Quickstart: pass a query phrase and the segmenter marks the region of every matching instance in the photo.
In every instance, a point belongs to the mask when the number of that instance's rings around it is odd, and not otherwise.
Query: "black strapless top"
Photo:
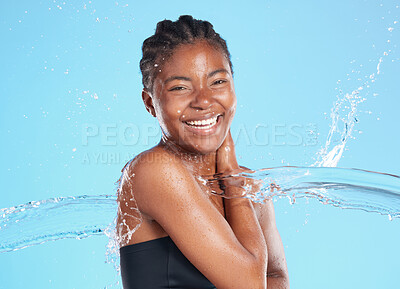
[[[187,289],[217,289],[195,266],[193,266],[190,262],[181,252],[171,239],[170,237],[165,237],[157,239],[125,246],[120,248],[120,261],[121,275],[124,289],[153,289],[164,288]]]

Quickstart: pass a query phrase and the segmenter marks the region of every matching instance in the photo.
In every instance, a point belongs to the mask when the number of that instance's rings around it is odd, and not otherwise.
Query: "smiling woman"
[[[236,106],[236,98],[234,90],[232,75],[230,71],[229,63],[221,53],[204,40],[199,40],[192,44],[187,44],[176,48],[173,55],[161,67],[154,82],[153,93],[144,88],[143,98],[147,108],[153,116],[157,116],[162,130],[165,143],[174,143],[186,150],[202,154],[214,152],[218,149],[225,137],[233,118]]]
[[[225,42],[214,30],[209,22],[194,19],[190,16],[181,16],[177,22],[166,20],[158,23],[156,33],[144,42],[141,66],[144,87],[142,95],[146,108],[159,122],[162,132],[162,139],[158,145],[140,154],[125,167],[118,195],[119,206],[117,228],[120,238],[121,271],[124,288],[268,288],[289,288],[288,278],[283,247],[276,227],[272,203],[256,204],[245,198],[228,198],[241,193],[241,187],[231,183],[223,183],[219,189],[227,198],[210,194],[212,189],[201,181],[202,176],[243,170],[237,163],[230,128],[236,110],[236,100],[230,58]],[[138,217],[132,218],[135,213]]]

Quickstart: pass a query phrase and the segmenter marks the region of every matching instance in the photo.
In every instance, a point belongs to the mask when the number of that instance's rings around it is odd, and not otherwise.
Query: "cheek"
[[[236,109],[237,102],[236,97],[236,95],[231,93],[228,97],[225,98],[224,104],[227,114],[231,115],[233,117],[235,113]]]
[[[164,109],[164,113],[171,119],[175,120],[179,120],[181,116],[184,109],[182,102],[176,101],[172,102],[170,102],[165,104]]]
[[[162,122],[164,126],[167,126],[172,123],[180,120],[182,113],[183,109],[180,104],[179,102],[164,101],[159,103],[156,110],[157,113],[157,117],[161,125]]]
[[[236,97],[231,97],[230,101],[225,104],[227,125],[229,128],[231,124],[235,115],[236,109]]]
[[[232,116],[232,119],[234,117],[236,110],[236,104],[230,108],[229,112]]]

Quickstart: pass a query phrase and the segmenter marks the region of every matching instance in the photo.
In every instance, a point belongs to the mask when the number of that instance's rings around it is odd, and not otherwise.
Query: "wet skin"
[[[246,199],[224,201],[221,197],[209,195],[210,188],[196,179],[197,176],[207,175],[239,169],[234,150],[234,146],[229,130],[236,108],[236,98],[232,76],[228,61],[222,53],[205,42],[196,42],[195,44],[179,46],[165,63],[158,63],[159,71],[155,79],[152,91],[143,90],[142,96],[147,110],[159,121],[162,131],[162,138],[159,145],[137,156],[128,169],[130,174],[135,176],[119,196],[121,213],[117,222],[121,224],[124,213],[129,213],[131,206],[138,206],[144,220],[131,239],[122,245],[132,244],[159,238],[169,235],[185,256],[212,282],[219,288],[264,288],[267,282],[269,288],[288,288],[288,282],[286,264],[283,248],[276,226],[272,202],[268,201],[264,204],[253,204]],[[136,224],[126,219],[127,225],[133,229]],[[134,191],[136,204],[130,203]]]
[[[214,155],[226,137],[236,109],[236,99],[232,74],[228,61],[221,53],[206,42],[201,42],[195,45],[186,45],[177,48],[167,62],[158,64],[160,68],[155,80],[152,92],[143,91],[143,99],[149,112],[158,119],[162,130],[162,143],[173,148],[186,153],[204,156],[210,154]],[[209,129],[197,129],[187,123],[193,121],[206,120],[217,116],[217,124]]]

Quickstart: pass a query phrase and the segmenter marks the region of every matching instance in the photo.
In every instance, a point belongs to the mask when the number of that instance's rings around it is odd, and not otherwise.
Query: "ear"
[[[152,98],[150,93],[145,87],[142,91],[142,99],[146,108],[147,111],[154,117],[156,117],[156,115],[154,107]]]

